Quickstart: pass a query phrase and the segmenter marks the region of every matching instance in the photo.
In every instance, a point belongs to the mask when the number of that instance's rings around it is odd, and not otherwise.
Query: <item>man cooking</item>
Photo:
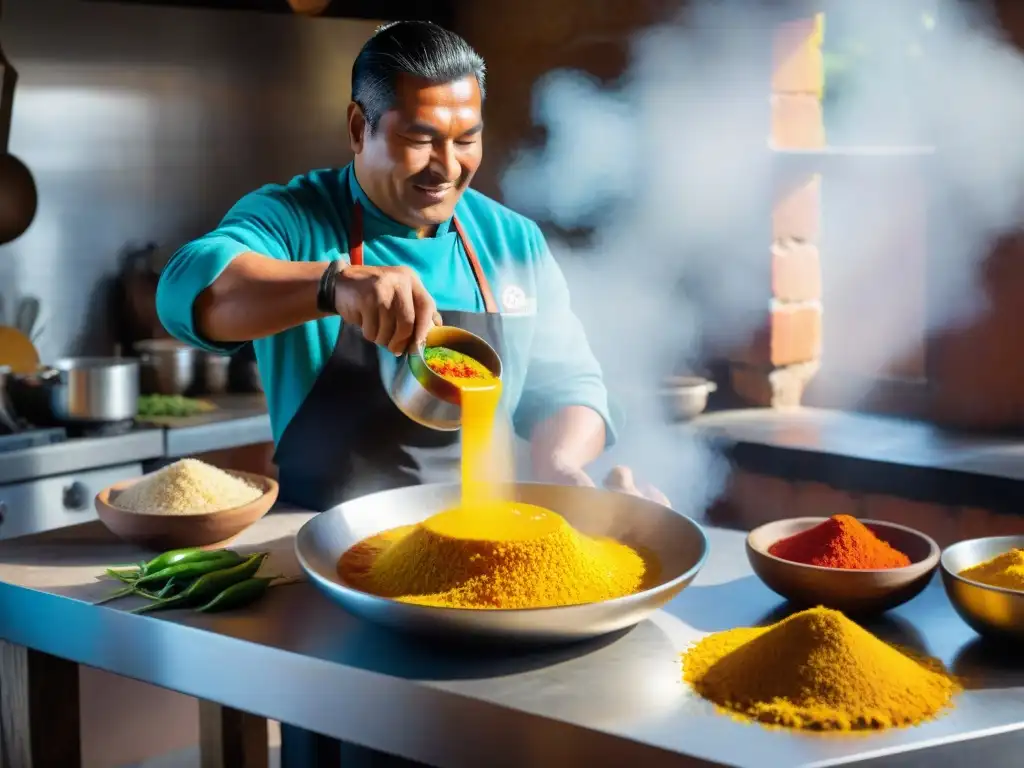
[[[533,476],[545,482],[594,485],[584,469],[615,437],[600,368],[570,307],[567,285],[536,224],[469,188],[483,155],[484,61],[461,37],[428,22],[386,24],[365,44],[354,64],[347,128],[355,160],[343,169],[313,171],[284,185],[268,185],[240,199],[214,231],[180,248],[162,272],[157,295],[158,317],[172,335],[194,346],[227,354],[253,339],[271,419],[282,502],[321,511],[350,498],[384,488],[458,479],[458,435],[416,425],[392,404],[379,374],[379,354],[397,354],[424,338],[433,324],[455,325],[484,337],[503,359],[503,403],[517,433],[530,441]],[[285,728],[283,752],[291,763],[317,751],[313,735]],[[627,468],[616,468],[605,482],[611,488],[640,495]]]
[[[393,405],[380,380],[378,354],[398,354],[425,336],[433,322],[460,326],[488,340],[503,358],[503,402],[517,434],[530,441],[533,478],[554,483],[593,485],[584,468],[615,440],[601,369],[570,306],[567,285],[536,224],[468,187],[483,156],[484,61],[460,36],[427,22],[402,22],[382,26],[362,49],[353,66],[347,135],[356,159],[343,169],[314,171],[283,185],[268,185],[240,199],[215,230],[182,247],[164,268],[157,294],[158,314],[167,331],[185,343],[228,354],[250,339],[254,344],[274,434],[282,501],[318,511],[375,489],[457,478],[458,437],[416,425]],[[627,468],[615,468],[605,483],[616,490],[639,493]]]

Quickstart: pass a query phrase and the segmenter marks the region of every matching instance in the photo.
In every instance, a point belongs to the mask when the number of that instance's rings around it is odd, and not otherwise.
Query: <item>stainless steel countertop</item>
[[[680,425],[681,429],[726,442],[752,443],[782,449],[828,454],[856,459],[1014,480],[1024,480],[1023,450],[1018,439],[1006,436],[950,430],[925,422],[893,417],[809,407],[795,409],[748,408],[708,412]]]
[[[101,467],[140,463],[164,455],[164,435],[162,429],[143,429],[121,435],[91,438],[72,438],[59,443],[0,453],[0,484],[21,482],[44,477],[88,470]]]
[[[195,454],[273,441],[272,432],[264,398],[260,395],[230,395],[213,398],[219,408],[212,413],[184,420],[182,426],[168,427],[165,431],[164,458],[175,459]]]
[[[661,765],[800,766],[869,765],[953,765],[968,755],[992,765],[1015,765],[1024,729],[1024,663],[1011,665],[986,646],[953,613],[937,580],[919,597],[872,628],[883,637],[940,657],[957,673],[972,678],[954,710],[938,720],[915,728],[857,737],[789,733],[741,723],[717,714],[680,682],[679,651],[707,632],[760,622],[780,608],[780,601],[752,575],[743,552],[743,534],[710,528],[711,557],[697,580],[664,610],[629,633],[580,646],[530,653],[441,648],[378,630],[346,614],[305,583],[277,586],[258,607],[222,616],[167,614],[146,617],[127,614],[131,601],[96,608],[86,603],[108,593],[110,584],[95,582],[106,566],[140,560],[140,555],[94,523],[0,543],[0,636],[9,641],[367,746],[440,766]],[[309,514],[293,512],[270,515],[244,534],[237,546],[269,544],[275,571],[295,572],[290,539]]]
[[[247,445],[270,442],[272,438],[269,416],[265,414],[260,414],[233,418],[198,426],[167,429],[165,433],[165,446],[164,457],[171,459],[175,459],[195,454]]]
[[[0,484],[31,481],[39,478],[123,464],[147,462],[156,459],[175,459],[200,453],[272,441],[270,422],[262,396],[230,395],[217,398],[218,410],[210,414],[183,420],[182,426],[142,426],[124,435],[90,438],[71,438],[60,443],[0,453]]]

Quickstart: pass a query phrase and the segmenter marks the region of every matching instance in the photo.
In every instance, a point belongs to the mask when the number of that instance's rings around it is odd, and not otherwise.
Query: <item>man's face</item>
[[[382,117],[375,132],[371,133],[360,109],[354,103],[349,109],[349,127],[359,181],[373,202],[392,218],[416,229],[426,229],[449,219],[457,202],[470,183],[482,159],[482,99],[477,79],[472,76],[445,84],[437,85],[402,74],[397,80],[395,104]]]

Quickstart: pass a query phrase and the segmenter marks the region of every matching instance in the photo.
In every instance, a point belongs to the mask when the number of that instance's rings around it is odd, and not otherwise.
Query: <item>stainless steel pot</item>
[[[141,365],[142,389],[146,394],[183,395],[192,389],[196,381],[196,363],[198,350],[188,345],[173,339],[152,339],[136,342],[134,348],[140,357]]]
[[[133,359],[94,357],[78,357],[59,360],[51,367],[43,367],[37,373],[29,375],[9,375],[7,389],[13,409],[18,415],[37,426],[54,426],[83,423],[95,424],[127,421],[136,417],[139,394],[139,362]]]
[[[229,384],[229,370],[231,362],[231,357],[204,352],[200,354],[202,391],[206,394],[213,395],[219,395],[227,392]]]
[[[261,376],[259,370],[258,363],[255,361],[247,364],[248,381],[253,391],[263,393],[264,389]]]
[[[457,387],[432,371],[423,357],[425,347],[442,346],[467,355],[484,365],[499,379],[502,374],[501,360],[495,350],[482,338],[456,327],[435,327],[428,334],[426,344],[397,357],[384,348],[379,349],[381,378],[392,400],[404,414],[421,425],[440,431],[455,431],[460,427],[461,408],[459,391]]]

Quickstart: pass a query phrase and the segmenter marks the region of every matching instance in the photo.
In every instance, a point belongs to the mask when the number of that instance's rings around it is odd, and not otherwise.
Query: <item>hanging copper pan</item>
[[[294,13],[302,15],[313,16],[319,15],[331,4],[332,0],[288,0],[288,3]]]
[[[13,103],[18,74],[0,48],[0,246],[18,238],[28,229],[34,218],[38,202],[36,186],[29,169],[16,157],[8,152],[8,142],[12,120]],[[0,31],[2,31],[2,0],[0,0]]]

